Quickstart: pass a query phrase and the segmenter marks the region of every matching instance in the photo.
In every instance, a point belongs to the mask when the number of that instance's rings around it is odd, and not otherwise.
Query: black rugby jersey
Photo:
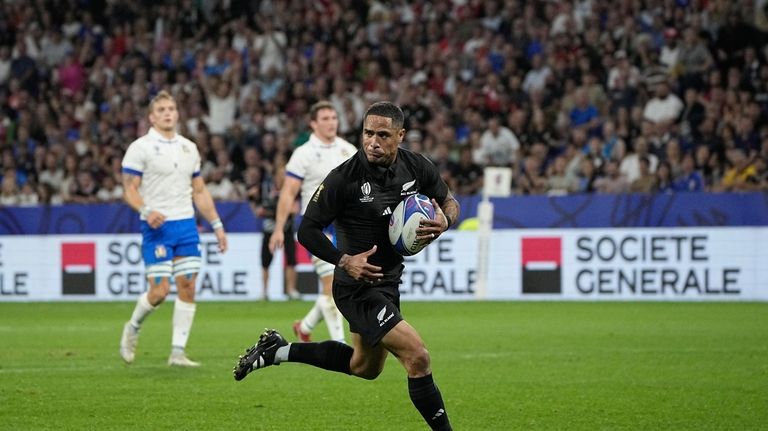
[[[336,231],[338,254],[331,263],[336,264],[343,253],[353,255],[369,250],[376,243],[377,252],[368,258],[368,263],[382,267],[383,281],[398,281],[403,271],[403,257],[396,253],[388,238],[388,226],[391,213],[400,202],[408,196],[419,193],[435,199],[440,205],[444,203],[449,191],[436,166],[425,157],[420,154],[399,148],[395,162],[387,168],[369,164],[363,150],[332,170],[315,192],[307,207],[304,217],[324,227],[333,222]],[[334,277],[340,281],[354,281],[343,269],[337,268]]]

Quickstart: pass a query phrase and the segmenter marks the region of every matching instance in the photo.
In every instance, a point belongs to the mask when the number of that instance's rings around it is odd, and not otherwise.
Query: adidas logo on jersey
[[[392,211],[390,207],[388,207],[383,211],[382,216],[391,215],[392,213]]]

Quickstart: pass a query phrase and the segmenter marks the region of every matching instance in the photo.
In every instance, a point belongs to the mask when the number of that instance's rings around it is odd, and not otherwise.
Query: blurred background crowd
[[[28,205],[117,201],[121,196],[121,159],[128,144],[148,130],[147,103],[156,92],[168,88],[178,101],[181,133],[197,143],[203,158],[202,173],[215,199],[260,201],[275,191],[271,175],[309,135],[307,110],[316,100],[329,99],[339,111],[339,134],[359,146],[362,116],[369,103],[385,99],[398,103],[406,113],[408,130],[403,146],[430,156],[456,194],[475,194],[481,190],[483,166],[507,166],[513,168],[513,190],[519,194],[618,193],[675,193],[691,191],[768,191],[768,0],[460,0],[433,2],[422,0],[365,1],[343,0],[249,1],[6,0],[0,3],[0,205]]]

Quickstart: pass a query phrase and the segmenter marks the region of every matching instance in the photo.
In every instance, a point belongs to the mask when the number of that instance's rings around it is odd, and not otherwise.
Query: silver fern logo
[[[394,318],[394,314],[392,311],[386,318],[385,315],[387,311],[386,306],[385,306],[378,312],[377,317],[376,315],[380,327],[384,326],[393,316]]]

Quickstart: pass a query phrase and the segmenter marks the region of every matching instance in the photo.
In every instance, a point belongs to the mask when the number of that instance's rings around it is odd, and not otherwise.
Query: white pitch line
[[[76,367],[38,367],[16,368],[0,368],[0,374],[21,374],[25,373],[54,372],[82,372],[105,371],[123,369],[121,370],[135,369],[139,370],[146,369],[172,369],[167,365],[163,364],[151,365],[152,364],[138,366],[132,365],[126,365],[116,364],[118,365],[100,366]]]
[[[25,332],[34,331],[57,332],[100,332],[113,331],[114,327],[81,326],[70,325],[68,326],[58,326],[44,325],[37,326],[21,325],[19,326],[0,326],[0,332]]]
[[[493,359],[512,356],[513,352],[490,352],[486,353],[481,353],[465,354],[459,356],[463,359]]]

